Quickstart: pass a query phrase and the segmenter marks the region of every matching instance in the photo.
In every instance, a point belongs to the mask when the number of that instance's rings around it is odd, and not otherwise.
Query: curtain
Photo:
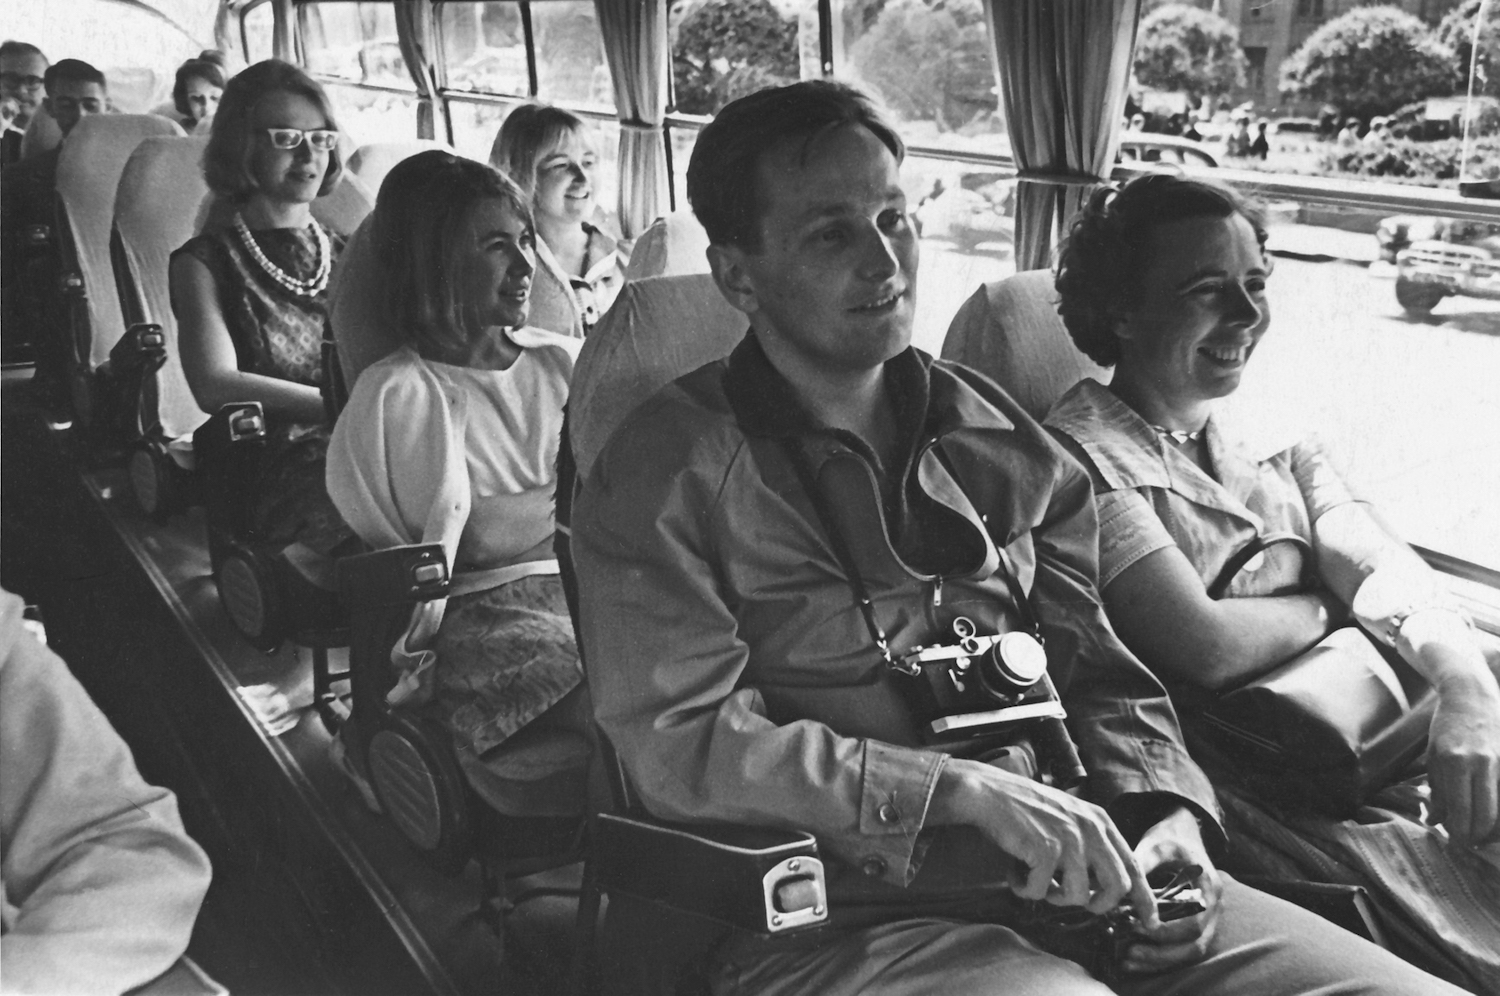
[[[432,9],[429,0],[407,0],[393,5],[396,22],[398,42],[403,60],[419,93],[417,129],[417,138],[431,140],[436,138],[436,114],[437,87],[431,55],[434,51]]]
[[[1020,177],[1016,202],[1016,263],[1018,271],[1048,267],[1055,235],[1098,184],[1108,177],[1116,153],[1141,0],[985,0],[1012,146]],[[1063,184],[1036,182],[1039,178],[1062,180]]]
[[[669,202],[664,129],[669,59],[665,0],[594,0],[612,80],[620,128],[618,163],[619,185],[618,217],[624,238],[635,238],[659,216],[665,213]]]

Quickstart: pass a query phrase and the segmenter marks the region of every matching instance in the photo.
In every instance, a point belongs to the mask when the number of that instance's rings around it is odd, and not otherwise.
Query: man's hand
[[[1427,764],[1433,799],[1432,820],[1443,824],[1453,841],[1466,845],[1480,845],[1500,836],[1500,800],[1496,799],[1500,781],[1500,702],[1489,696],[1466,693],[1455,688],[1441,688],[1431,727]]]
[[[1127,973],[1153,973],[1202,960],[1214,936],[1223,888],[1222,879],[1208,857],[1196,818],[1187,808],[1180,808],[1148,830],[1135,848],[1134,857],[1148,875],[1158,870],[1168,871],[1188,865],[1197,865],[1203,870],[1194,884],[1202,891],[1204,911],[1196,915],[1162,923],[1154,915],[1149,923],[1143,916],[1140,939],[1128,947],[1120,969]]]
[[[933,793],[928,819],[933,825],[966,824],[978,828],[993,844],[1023,865],[1012,881],[1017,896],[1064,906],[1081,906],[1096,914],[1106,912],[1128,899],[1143,923],[1159,926],[1154,901],[1142,869],[1110,817],[1102,808],[1041,784],[979,762],[951,759],[945,766]]]

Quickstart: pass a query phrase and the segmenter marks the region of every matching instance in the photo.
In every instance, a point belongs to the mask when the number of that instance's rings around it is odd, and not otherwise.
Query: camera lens
[[[1043,677],[1047,663],[1045,649],[1032,635],[1020,632],[1011,632],[1002,636],[999,642],[980,658],[978,671],[983,687],[993,698],[1009,699],[1023,693]]]

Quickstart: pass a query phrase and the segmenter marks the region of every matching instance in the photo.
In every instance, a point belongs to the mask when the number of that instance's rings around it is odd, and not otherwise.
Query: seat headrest
[[[375,258],[370,231],[375,216],[369,215],[355,230],[335,264],[328,292],[329,320],[337,347],[340,365],[347,386],[351,391],[362,370],[392,352],[404,342],[404,334],[391,319],[379,267]]]
[[[170,303],[168,272],[170,254],[192,237],[197,207],[208,190],[200,166],[207,135],[184,137],[158,137],[145,139],[128,159],[116,193],[114,223],[137,294],[137,302],[124,308],[138,312],[144,320],[160,324],[166,339],[166,363],[158,374],[158,414],[164,432],[171,438],[187,435],[208,417],[197,406],[182,372],[175,319]]]
[[[640,236],[633,247],[625,275],[627,282],[657,276],[706,273],[710,270],[705,254],[710,243],[707,234],[694,216],[687,212],[675,212],[657,219]]]
[[[345,236],[350,235],[373,209],[375,199],[363,181],[346,170],[330,192],[313,202],[312,213],[319,222],[332,231]],[[211,192],[204,199],[196,215],[194,232],[202,232],[229,225],[233,216],[233,206]]]
[[[408,141],[372,143],[360,146],[347,159],[347,168],[360,179],[371,193],[377,196],[385,176],[398,163],[421,152],[431,150],[454,151],[445,143],[433,140],[412,140]]]
[[[125,330],[111,265],[109,245],[116,191],[128,158],[147,137],[185,135],[175,123],[153,115],[88,115],[79,121],[61,147],[56,178],[57,194],[66,208],[79,267],[87,294],[91,338],[90,355],[91,368],[103,362]]]
[[[1087,376],[1107,383],[1111,373],[1076,349],[1057,311],[1058,298],[1050,270],[1035,270],[1021,273],[982,286],[965,302],[953,319],[942,347],[942,358],[965,364],[994,379],[1029,414],[1041,421],[1060,396]]]
[[[725,301],[710,274],[692,274],[649,278],[627,283],[614,304],[585,341],[574,371],[569,404],[570,437],[580,480],[587,477],[598,454],[616,427],[636,408],[668,383],[704,364],[727,356],[743,337],[749,323],[745,315]]]

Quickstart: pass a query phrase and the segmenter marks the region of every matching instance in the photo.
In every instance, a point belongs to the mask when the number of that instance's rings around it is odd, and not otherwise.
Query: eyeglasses
[[[335,130],[322,129],[306,130],[291,128],[267,128],[265,130],[274,148],[281,150],[295,150],[306,140],[312,149],[321,152],[330,152],[337,147],[339,133]]]
[[[41,88],[44,84],[44,78],[39,76],[21,74],[12,72],[0,74],[0,79],[5,85],[19,89],[34,90]]]

